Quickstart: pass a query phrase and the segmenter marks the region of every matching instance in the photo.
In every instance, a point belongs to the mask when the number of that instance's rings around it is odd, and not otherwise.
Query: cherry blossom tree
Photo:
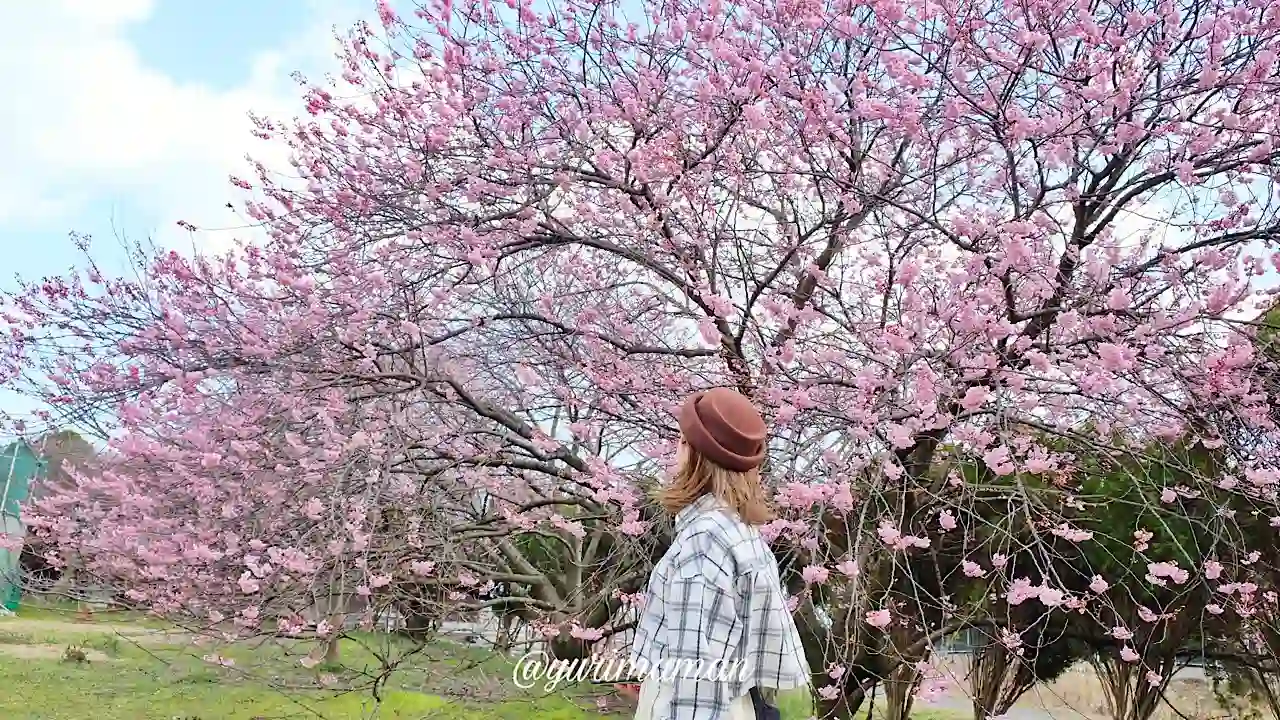
[[[553,622],[563,652],[573,652],[614,631],[607,624],[646,575],[647,565],[618,563],[615,518],[587,517],[580,504],[607,502],[570,487],[564,470],[550,484],[523,475],[550,466],[542,459],[495,454],[490,427],[466,428],[439,397],[344,389],[342,362],[362,363],[359,355],[337,360],[314,376],[315,340],[295,314],[315,309],[248,292],[242,286],[257,274],[258,253],[250,251],[243,272],[227,262],[187,261],[173,254],[138,259],[148,277],[144,284],[112,281],[100,290],[68,285],[70,305],[25,309],[61,314],[37,362],[52,379],[49,407],[80,416],[100,416],[105,407],[118,422],[108,452],[74,483],[38,502],[29,521],[36,531],[93,559],[90,574],[115,581],[129,600],[166,614],[201,617],[238,632],[315,633],[328,644],[353,617],[368,628],[383,611],[434,616],[504,604]],[[262,334],[302,332],[295,346],[265,361],[238,354],[263,344]],[[555,543],[553,560],[572,567],[576,576],[547,563],[546,554],[522,549],[518,535],[526,530]],[[209,299],[223,290],[235,310],[219,323],[200,319],[210,315]],[[528,588],[516,598],[494,598],[489,590],[498,583]],[[113,351],[121,364],[115,377],[103,370]],[[336,330],[347,331],[359,320],[329,318]],[[67,366],[78,357],[91,363],[90,375]],[[373,336],[385,339],[383,320],[368,327]],[[53,283],[34,290],[57,302]],[[240,366],[235,373],[210,373],[218,365]],[[80,343],[95,335],[101,346],[88,350]],[[340,339],[328,352],[348,353]]]
[[[44,473],[33,479],[30,491],[32,496],[39,498],[51,492],[65,492],[71,480],[68,470],[77,466],[84,466],[91,462],[95,454],[94,447],[75,431],[61,430],[43,435],[32,442],[31,447],[45,463]],[[74,572],[75,558],[58,557],[55,550],[52,558],[38,543],[26,542],[21,551],[21,563],[24,576],[36,589],[54,594],[61,594],[74,583]]]
[[[1178,588],[1269,587],[1274,535],[1243,533],[1244,517],[1276,518],[1275,416],[1251,337],[1276,265],[1280,12],[1255,0],[1104,0],[1089,4],[872,0],[614,3],[567,0],[546,8],[511,2],[427,2],[410,15],[379,5],[380,26],[359,25],[346,36],[340,77],[305,87],[308,118],[258,121],[260,138],[290,148],[292,177],[261,166],[243,207],[267,237],[219,257],[138,253],[140,281],[109,278],[96,269],[30,284],[6,303],[8,383],[47,400],[55,416],[105,418],[117,464],[83,489],[43,501],[33,514],[40,531],[92,549],[99,571],[128,582],[134,599],[166,612],[200,613],[256,630],[313,628],[297,615],[317,595],[349,588],[369,608],[406,603],[431,584],[472,603],[458,586],[515,583],[567,653],[620,630],[666,531],[645,497],[672,454],[677,403],[693,389],[727,384],[753,396],[774,429],[767,475],[783,515],[765,529],[782,558],[826,716],[850,717],[882,682],[903,717],[935,645],[959,629],[983,630],[1015,649],[1037,619],[1012,619],[1010,604],[1110,631],[1148,596],[1157,627],[1185,606]],[[1136,481],[1130,494],[1100,482],[1139,468],[1161,444],[1222,454],[1213,464],[1187,464],[1171,487]],[[1099,568],[1099,581],[1066,573],[1072,562],[1118,543],[1157,573]],[[1148,543],[1087,527],[1119,495]],[[556,550],[536,564],[521,537],[546,537]],[[1117,656],[1136,677],[1167,676],[1138,657]],[[1177,547],[1171,515],[1194,532],[1195,548]]]

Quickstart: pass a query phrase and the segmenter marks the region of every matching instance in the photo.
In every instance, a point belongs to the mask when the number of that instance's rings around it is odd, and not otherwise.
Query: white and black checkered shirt
[[[715,497],[707,494],[677,514],[673,544],[651,573],[646,606],[635,636],[630,662],[637,668],[660,668],[661,679],[672,684],[669,707],[655,707],[653,717],[662,720],[722,720],[728,717],[730,703],[754,687],[785,690],[808,685],[810,675],[795,623],[787,608],[775,557],[757,529],[742,522],[735,513]],[[733,669],[724,682],[715,677],[715,664]],[[667,674],[672,664],[707,671]]]

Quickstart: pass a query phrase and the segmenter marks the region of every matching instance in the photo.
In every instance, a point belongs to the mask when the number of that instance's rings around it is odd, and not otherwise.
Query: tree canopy
[[[735,386],[761,404],[772,430],[766,474],[782,516],[763,530],[779,549],[827,713],[853,713],[876,682],[912,689],[933,644],[960,627],[983,629],[1013,651],[1052,629],[1113,638],[1125,677],[1158,689],[1169,677],[1154,640],[1248,618],[1274,585],[1277,465],[1272,393],[1250,320],[1273,304],[1263,279],[1276,265],[1280,15],[1269,4],[1234,0],[753,2],[659,0],[630,5],[570,0],[549,6],[467,0],[425,3],[411,17],[379,4],[380,23],[350,29],[337,76],[305,86],[306,117],[258,120],[258,137],[290,151],[291,173],[233,179],[264,237],[217,256],[137,249],[138,280],[104,275],[90,259],[76,273],[29,283],[4,299],[3,381],[47,403],[49,417],[95,418],[108,442],[99,473],[35,504],[36,526],[156,612],[202,616],[253,633],[319,631],[301,614],[319,592],[348,587],[372,609],[402,602],[425,583],[476,589],[497,581],[520,585],[545,634],[589,644],[621,629],[667,527],[644,494],[665,473],[677,433],[673,410],[692,389]]]

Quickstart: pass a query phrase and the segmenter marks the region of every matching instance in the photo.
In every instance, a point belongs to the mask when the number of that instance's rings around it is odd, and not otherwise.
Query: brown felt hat
[[[765,456],[766,426],[759,412],[746,397],[729,388],[717,388],[697,393],[690,397],[681,409],[679,419],[680,428],[686,442],[706,459],[728,470],[743,472],[759,467]]]

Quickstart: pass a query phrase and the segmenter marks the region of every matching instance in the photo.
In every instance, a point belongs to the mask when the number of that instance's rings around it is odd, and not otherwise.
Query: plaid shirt
[[[747,525],[715,497],[707,494],[678,513],[673,544],[651,573],[645,610],[637,629],[630,662],[639,669],[659,667],[658,676],[673,687],[669,707],[655,707],[653,717],[660,720],[725,720],[731,702],[755,687],[785,690],[808,685],[811,677],[796,627],[786,605],[775,557],[757,529]],[[716,677],[718,666],[730,669],[723,679]],[[695,672],[684,670],[696,663]],[[667,669],[674,663],[680,671]]]

